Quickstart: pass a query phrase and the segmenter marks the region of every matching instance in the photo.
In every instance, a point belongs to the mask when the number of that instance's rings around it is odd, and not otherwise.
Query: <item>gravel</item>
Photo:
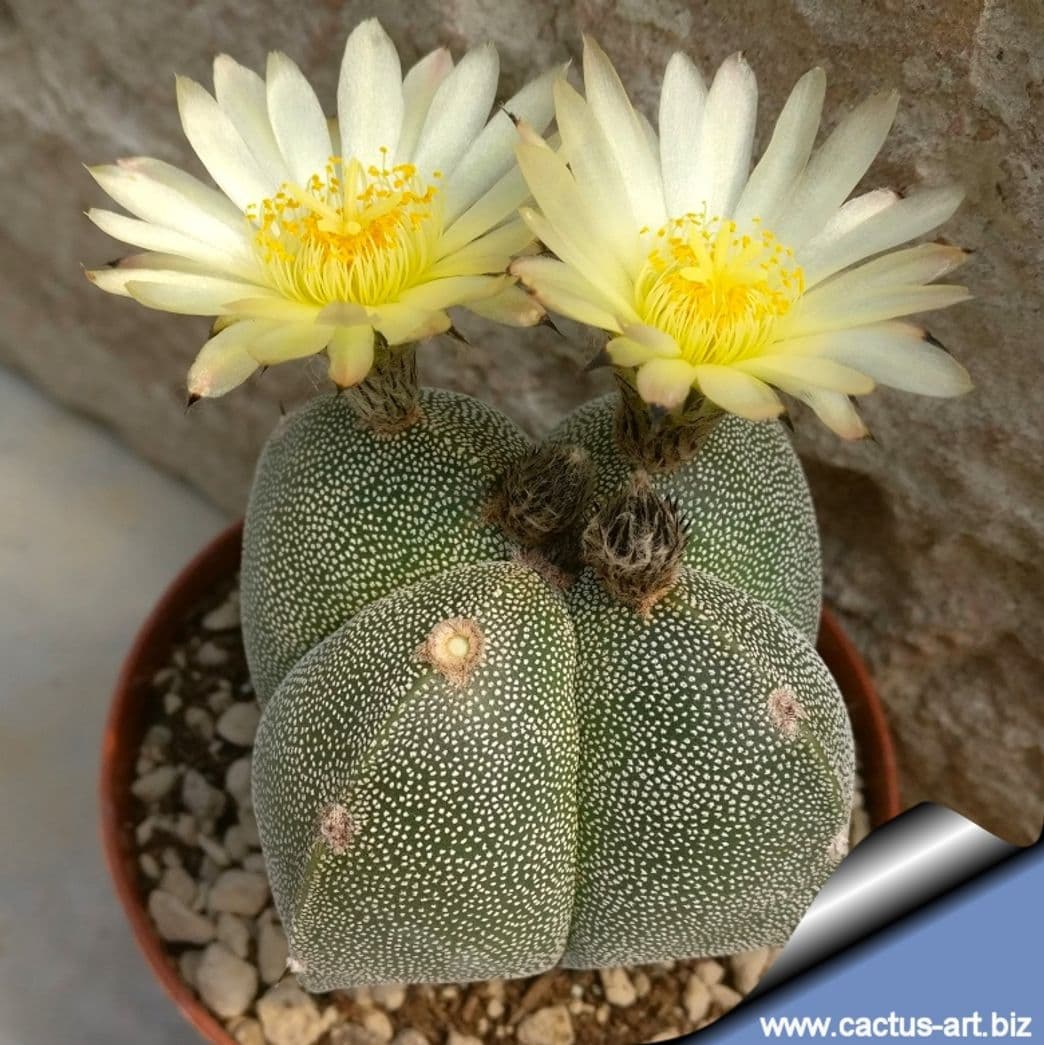
[[[223,1021],[237,1045],[527,1045],[622,1045],[669,1040],[715,1021],[753,989],[778,952],[767,948],[721,958],[661,963],[640,968],[591,971],[553,970],[529,979],[458,985],[383,985],[313,996],[302,991],[286,969],[287,941],[270,899],[250,790],[251,747],[258,718],[241,647],[237,594],[228,590],[188,621],[167,665],[154,677],[150,722],[139,749],[133,793],[141,891],[151,917],[181,977]],[[869,822],[860,794],[852,817],[852,844],[868,832]]]

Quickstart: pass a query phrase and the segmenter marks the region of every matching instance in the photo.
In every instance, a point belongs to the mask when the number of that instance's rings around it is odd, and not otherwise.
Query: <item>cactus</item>
[[[459,566],[375,602],[305,656],[282,683],[263,713],[254,759],[254,800],[274,896],[288,930],[293,967],[311,990],[390,980],[437,981],[531,974],[556,965],[588,967],[714,954],[782,942],[841,856],[853,792],[853,740],[840,693],[805,637],[769,606],[715,577],[685,566],[685,529],[676,508],[640,476],[602,508],[578,537],[587,568],[564,596],[555,586],[563,571],[531,569],[543,553],[531,546],[526,560]],[[529,528],[534,546],[547,547],[549,533],[575,537],[576,514],[567,508],[584,479],[578,476],[544,486],[548,502],[528,505],[543,525]],[[513,464],[513,476],[531,474],[543,450]],[[493,514],[518,516],[502,503]]]
[[[363,610],[298,663],[266,706],[253,754],[255,806],[273,892],[288,935],[292,967],[311,991],[380,981],[465,980],[539,972],[555,963],[566,944],[574,873],[577,730],[574,702],[575,640],[563,600],[535,571],[514,562],[462,566],[400,590]]]
[[[622,384],[622,396],[609,395],[585,404],[564,420],[547,438],[550,443],[576,443],[587,451],[596,469],[596,493],[604,499],[620,489],[635,468],[648,469],[655,489],[676,501],[691,530],[684,561],[740,588],[769,604],[813,641],[817,635],[821,603],[821,570],[819,540],[813,505],[801,466],[780,423],[754,423],[732,415],[704,415],[698,424],[672,427],[668,422],[639,434],[633,431],[635,419],[644,420],[645,407],[632,401],[628,385]],[[621,418],[632,423],[622,432]]]
[[[245,523],[241,580],[245,647],[258,700],[264,704],[299,658],[369,603],[401,587],[455,565],[505,557],[506,543],[497,528],[480,517],[495,481],[511,461],[526,450],[530,441],[509,419],[476,399],[446,390],[415,390],[415,374],[381,373],[355,393],[321,396],[285,419],[267,443],[257,467]]]

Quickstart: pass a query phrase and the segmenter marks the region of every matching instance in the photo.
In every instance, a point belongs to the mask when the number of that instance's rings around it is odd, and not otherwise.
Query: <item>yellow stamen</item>
[[[643,321],[674,337],[688,363],[729,364],[756,354],[770,342],[777,320],[787,313],[804,291],[803,271],[792,262],[793,253],[756,222],[753,232],[740,232],[734,222],[689,213],[657,231],[657,241],[640,274],[636,286],[636,307]]]
[[[247,207],[244,215],[255,231],[254,246],[276,289],[292,300],[319,305],[340,301],[372,306],[392,301],[430,265],[441,231],[441,209],[435,185],[422,185],[412,164],[364,168],[356,159],[346,163],[336,156],[328,158],[323,174],[314,174],[302,185],[286,182],[274,196]]]

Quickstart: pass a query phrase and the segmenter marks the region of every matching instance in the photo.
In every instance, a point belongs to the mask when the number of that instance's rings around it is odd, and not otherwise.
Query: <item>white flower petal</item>
[[[374,319],[374,326],[391,346],[414,342],[445,332],[452,325],[450,318],[444,311],[431,309],[398,303],[380,306],[378,313]]]
[[[165,228],[170,228],[245,259],[252,256],[246,220],[225,197],[203,185],[187,174],[159,161],[136,158],[118,164],[87,168],[102,188],[114,201],[139,218]]]
[[[796,388],[792,389],[783,389],[807,404],[830,429],[843,438],[851,440],[864,438],[869,434],[857,411],[847,396],[840,393],[818,389]]]
[[[512,263],[511,269],[534,294],[540,303],[549,310],[603,330],[619,333],[621,328],[613,303],[600,289],[594,286],[578,271],[559,261],[548,258],[521,258]],[[627,318],[637,323],[637,317],[632,313]]]
[[[325,349],[333,336],[334,327],[310,324],[281,324],[253,340],[248,347],[249,352],[260,365],[269,366],[313,355]]]
[[[479,238],[457,251],[442,258],[427,271],[426,278],[435,279],[450,276],[488,274],[505,272],[513,257],[533,241],[532,232],[523,221],[517,220],[506,224]]]
[[[514,167],[448,227],[439,243],[439,257],[444,256],[459,249],[501,223],[506,218],[513,215],[530,196],[530,191],[519,168]]]
[[[374,358],[374,329],[368,325],[350,327],[339,327],[335,329],[327,347],[329,362],[329,376],[334,383],[342,388],[356,385],[366,377],[372,367]]]
[[[680,355],[680,349],[674,338],[657,328],[641,323],[626,323],[622,325],[624,337],[643,345],[656,356],[673,357]]]
[[[840,121],[828,138],[811,157],[788,202],[775,231],[781,240],[796,248],[820,231],[848,196],[866,172],[882,146],[894,119],[898,103],[898,92],[892,91],[869,97]]]
[[[494,295],[511,283],[507,276],[473,276],[452,277],[435,280],[409,288],[400,295],[399,303],[431,311],[447,308]]]
[[[401,65],[397,50],[378,20],[371,18],[359,24],[349,36],[342,59],[337,92],[337,107],[343,160],[358,159],[365,168],[372,164],[382,167],[385,154],[389,158],[396,156],[404,114],[404,101]]]
[[[968,299],[971,295],[965,287],[947,284],[933,284],[925,286],[888,286],[855,296],[848,290],[835,291],[829,282],[806,295],[783,320],[779,332],[781,339],[858,326],[912,314],[944,308]]]
[[[241,210],[272,195],[277,186],[260,165],[227,114],[218,105],[215,99],[199,84],[185,77],[177,77],[177,101],[183,129],[191,145],[215,182]]]
[[[263,278],[255,259],[244,260],[241,255],[232,255],[178,231],[103,209],[91,208],[87,213],[88,218],[100,229],[120,241],[150,251],[176,255],[195,261],[217,272],[223,272],[253,281],[259,281]]]
[[[438,87],[422,128],[413,161],[423,177],[430,177],[436,170],[449,177],[466,150],[485,124],[495,97],[499,71],[499,59],[493,44],[485,44],[469,51]]]
[[[945,351],[926,340],[924,330],[912,324],[900,322],[885,322],[877,324],[808,337],[785,343],[786,350],[820,355],[866,373],[878,383],[909,392],[932,396],[947,397],[964,394],[972,388],[971,379],[966,369]]]
[[[214,61],[214,78],[215,96],[218,104],[229,117],[258,162],[274,182],[280,184],[290,179],[290,173],[279,147],[269,119],[265,81],[253,71],[243,66],[227,55],[221,54]]]
[[[742,191],[735,215],[736,222],[745,226],[754,218],[761,218],[764,227],[772,228],[786,203],[792,186],[804,169],[812,150],[820,121],[826,86],[826,77],[822,68],[814,68],[799,79],[778,118],[769,144]]]
[[[166,283],[176,282],[185,274],[214,277],[215,273],[201,263],[176,256],[150,252],[124,257],[114,266],[84,272],[88,280],[106,292],[130,297],[125,285],[131,281]],[[252,291],[258,288],[248,287]]]
[[[204,345],[189,370],[187,384],[190,395],[211,398],[223,395],[240,385],[258,369],[258,364],[246,348],[254,339],[271,328],[269,324],[246,320],[231,324],[209,339]]]
[[[852,201],[840,210],[831,226],[835,231],[826,230],[796,253],[805,273],[806,286],[811,288],[831,275],[857,262],[932,231],[951,217],[963,198],[963,190],[956,186],[921,190],[901,199],[891,193],[870,194]],[[841,220],[847,210],[857,204],[861,205],[845,220]]]
[[[445,47],[431,52],[419,61],[407,72],[402,85],[404,107],[402,125],[395,154],[396,163],[411,162],[421,130],[437,88],[454,67],[453,59]]]
[[[540,133],[546,129],[554,114],[552,86],[564,73],[566,66],[556,66],[526,85],[503,105],[503,111],[496,112],[470,145],[446,182],[443,216],[449,224],[515,165],[514,147],[518,138],[514,120],[524,120]]]
[[[535,298],[519,286],[513,284],[491,297],[472,302],[467,305],[468,310],[493,321],[516,327],[530,327],[540,322],[546,314],[544,309]]]
[[[757,85],[753,70],[738,52],[726,59],[717,72],[709,90],[703,108],[698,152],[698,176],[691,187],[692,196],[682,201],[685,207],[684,213],[702,211],[705,205],[708,217],[731,217],[748,176],[757,110]]]
[[[668,216],[678,217],[693,209],[690,202],[696,199],[700,181],[700,166],[702,159],[699,153],[703,115],[707,89],[699,70],[688,56],[677,51],[668,61],[661,90],[659,112],[659,148],[665,203]]]
[[[639,394],[646,403],[671,410],[683,404],[696,380],[697,368],[681,359],[656,358],[640,365],[636,373],[635,382]]]
[[[665,223],[666,215],[657,153],[653,150],[646,130],[630,102],[619,77],[605,53],[591,37],[584,36],[583,66],[585,89],[588,102],[616,156],[635,218],[639,225],[657,229]]]
[[[555,111],[563,145],[563,153],[569,164],[584,210],[588,227],[597,228],[599,237],[605,241],[631,278],[635,278],[643,261],[636,221],[630,207],[624,181],[611,145],[587,103],[564,79],[555,84]]]
[[[828,289],[834,293],[850,293],[854,296],[881,289],[889,285],[926,284],[951,272],[967,260],[969,254],[960,248],[940,243],[926,243],[914,247],[888,253],[833,277],[819,285],[824,291]]]
[[[223,313],[229,302],[253,297],[275,296],[265,288],[213,276],[171,272],[164,273],[161,279],[146,270],[137,270],[125,284],[126,292],[141,304],[160,310],[189,315],[215,316]]]
[[[334,301],[322,308],[314,320],[320,324],[334,326],[352,326],[370,322],[370,313],[365,307],[354,303],[341,301]]]
[[[319,305],[307,304],[280,297],[253,297],[230,301],[222,308],[226,315],[239,316],[285,322],[315,322],[320,314]]]
[[[797,381],[804,385],[818,387],[850,395],[867,394],[874,389],[874,381],[863,373],[830,359],[814,356],[791,355],[782,353],[749,359],[737,364],[738,368],[768,383],[783,386],[780,382]]]
[[[561,157],[546,148],[520,143],[516,149],[520,167],[532,193],[542,212],[542,219],[538,222],[552,238],[547,240],[533,223],[533,213],[524,207],[521,213],[536,235],[564,261],[583,273],[588,280],[603,288],[608,295],[625,307],[631,295],[632,281],[597,227],[592,227],[584,201],[576,183]]]
[[[751,420],[760,421],[775,417],[784,411],[783,404],[768,385],[754,377],[727,366],[705,364],[696,367],[696,377],[700,390],[713,402],[726,411]]]
[[[297,65],[285,54],[274,52],[268,55],[266,87],[268,114],[275,137],[293,180],[300,185],[305,185],[311,176],[323,174],[325,166],[333,152],[325,115],[313,89]]]

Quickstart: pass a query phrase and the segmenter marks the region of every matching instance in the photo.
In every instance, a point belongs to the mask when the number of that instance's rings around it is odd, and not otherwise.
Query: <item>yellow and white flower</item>
[[[964,251],[935,242],[885,253],[939,226],[955,211],[963,195],[955,186],[922,190],[906,197],[881,189],[847,199],[881,148],[897,109],[894,92],[872,96],[847,115],[817,149],[813,149],[825,92],[824,71],[815,68],[796,83],[764,154],[750,172],[757,102],[755,75],[738,53],[723,62],[708,89],[691,59],[678,52],[668,63],[660,97],[658,135],[632,106],[613,67],[598,45],[586,40],[583,66],[586,100],[563,79],[554,85],[561,150],[556,152],[532,129],[523,128],[516,154],[539,210],[521,209],[532,231],[557,257],[522,257],[511,266],[544,307],[609,332],[608,354],[617,367],[631,369],[643,400],[670,410],[682,406],[693,387],[724,410],[759,421],[784,410],[775,388],[803,400],[836,432],[851,439],[867,433],[848,396],[868,393],[876,382],[927,395],[956,396],[971,387],[966,371],[902,316],[952,305],[969,297],[964,287],[931,283],[963,262]]]
[[[301,70],[282,53],[270,54],[265,80],[223,54],[214,63],[215,96],[190,79],[178,78],[177,97],[184,132],[220,192],[161,160],[136,157],[90,170],[103,189],[134,217],[95,208],[88,215],[104,231],[147,252],[87,275],[103,290],[132,297],[146,306],[178,313],[216,316],[215,331],[189,372],[190,394],[217,397],[239,384],[259,367],[327,351],[332,379],[343,387],[360,382],[373,365],[375,331],[390,345],[404,344],[449,329],[448,307],[461,305],[505,322],[527,326],[541,319],[543,311],[506,273],[510,260],[533,239],[516,212],[529,193],[515,163],[513,115],[543,130],[551,120],[553,70],[526,86],[490,118],[500,69],[492,44],[471,49],[456,66],[445,49],[433,51],[402,76],[398,53],[377,20],[360,23],[347,40],[340,72],[336,120],[328,120]]]

